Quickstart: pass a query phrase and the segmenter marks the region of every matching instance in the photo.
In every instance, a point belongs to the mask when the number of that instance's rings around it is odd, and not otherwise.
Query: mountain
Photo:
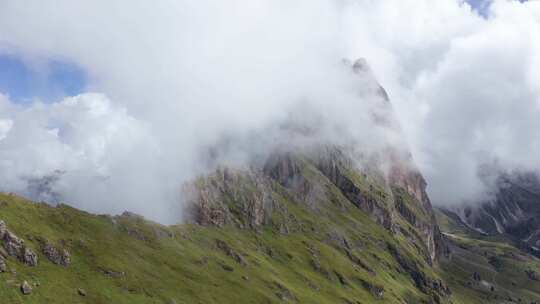
[[[540,260],[515,244],[513,240],[503,235],[488,235],[478,232],[462,222],[458,217],[445,211],[436,210],[438,222],[445,236],[451,253],[447,259],[441,261],[440,268],[445,282],[450,286],[455,303],[540,303]]]
[[[281,124],[279,134],[285,138],[264,155],[237,166],[221,164],[183,186],[186,207],[184,224],[162,226],[129,212],[116,216],[91,214],[60,204],[56,206],[32,202],[13,194],[0,194],[0,298],[3,303],[367,303],[540,303],[540,260],[517,248],[506,236],[486,236],[464,224],[456,216],[433,209],[426,191],[426,184],[405,144],[388,144],[372,154],[352,140],[337,140],[320,137],[313,125],[292,119]],[[369,88],[361,94],[372,94],[379,104],[371,115],[375,127],[380,127],[393,137],[403,138],[387,94],[376,81],[364,59],[348,64],[348,68]],[[211,154],[218,160],[219,149]]]
[[[532,173],[515,172],[513,173],[502,173],[498,175],[495,181],[495,190],[491,199],[484,202],[477,202],[473,204],[461,206],[457,208],[448,208],[445,212],[459,218],[459,220],[471,228],[485,235],[505,235],[513,240],[519,245],[528,250],[534,254],[540,255],[540,180],[536,174]]]

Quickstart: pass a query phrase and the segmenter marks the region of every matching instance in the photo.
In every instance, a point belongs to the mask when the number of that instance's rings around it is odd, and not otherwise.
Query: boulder
[[[6,230],[4,234],[3,240],[4,242],[4,247],[9,255],[12,256],[20,257],[24,252],[24,241],[8,230]]]
[[[71,256],[69,252],[65,249],[59,249],[48,242],[43,248],[43,252],[48,259],[55,264],[65,266],[69,266],[71,262]]]
[[[6,272],[7,270],[7,265],[5,261],[1,256],[0,258],[0,273],[2,272]]]
[[[27,247],[25,247],[24,252],[24,253],[22,256],[22,261],[29,266],[36,266],[38,262],[38,258],[36,253],[34,251]]]
[[[26,281],[25,281],[20,285],[20,289],[21,291],[24,295],[28,295],[32,293],[32,288],[30,284]]]
[[[7,229],[5,222],[0,220],[0,240],[3,241],[3,248],[6,250],[0,250],[0,255],[5,257],[6,256],[14,256],[27,265],[32,266],[36,266],[38,261],[37,254],[31,249],[25,246],[24,240],[18,237],[13,233]]]

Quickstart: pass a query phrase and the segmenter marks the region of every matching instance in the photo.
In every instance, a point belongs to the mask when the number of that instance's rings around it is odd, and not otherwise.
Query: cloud
[[[53,104],[36,103],[29,107],[21,107],[11,103],[5,99],[0,105],[0,117],[10,116],[0,144],[0,180],[3,189],[29,195],[37,199],[49,200],[61,198],[96,212],[121,212],[127,206],[131,206],[135,209],[144,209],[151,217],[162,218],[167,214],[162,210],[155,210],[139,205],[149,201],[162,199],[163,193],[159,192],[155,170],[158,166],[159,152],[149,128],[147,124],[128,115],[125,108],[112,104],[110,100],[100,94],[85,94],[65,99]],[[131,191],[139,187],[145,191]],[[2,104],[12,108],[6,111]]]
[[[118,212],[127,209],[164,221],[175,221],[170,215],[178,213],[178,189],[181,182],[206,169],[199,158],[205,147],[233,138],[242,141],[230,150],[238,159],[276,144],[275,125],[294,113],[322,113],[323,117],[313,116],[315,121],[327,120],[330,127],[324,129],[324,138],[338,138],[345,131],[358,142],[376,148],[393,137],[374,128],[367,116],[377,102],[368,96],[365,81],[352,77],[340,63],[342,58],[366,57],[378,79],[389,93],[416,160],[427,178],[433,203],[448,204],[481,197],[487,190],[478,177],[478,166],[496,159],[507,167],[540,168],[536,156],[539,151],[538,126],[540,65],[538,41],[532,38],[539,34],[539,2],[494,1],[484,19],[463,1],[399,0],[344,0],[168,1],[149,6],[142,1],[95,1],[84,3],[59,0],[54,6],[41,2],[2,1],[0,5],[0,49],[35,63],[51,59],[72,62],[88,73],[88,90],[100,94],[83,94],[48,105],[37,103],[23,108],[0,98],[0,163],[2,189],[23,191],[29,179],[61,175],[52,189],[77,206],[93,211]],[[255,145],[249,138],[260,137]]]
[[[431,199],[437,204],[453,204],[484,199],[490,191],[490,185],[479,177],[479,167],[496,163],[500,170],[516,169],[535,171],[540,170],[540,137],[537,132],[540,128],[540,74],[540,44],[535,37],[540,34],[540,2],[493,1],[485,19],[475,14],[468,5],[452,1],[439,1],[435,3],[423,1],[382,1],[376,4],[364,2],[356,9],[361,16],[350,26],[362,39],[355,42],[354,52],[366,53],[380,79],[389,91],[418,163],[428,180]],[[406,18],[400,18],[404,12],[408,12]]]
[[[273,147],[288,143],[278,125],[293,115],[312,119],[320,127],[319,136],[336,141],[347,137],[344,133],[370,147],[383,144],[383,136],[370,123],[370,111],[381,97],[373,95],[374,85],[352,73],[342,62],[344,52],[341,40],[342,29],[340,17],[343,5],[331,0],[301,1],[270,0],[246,1],[235,0],[226,3],[219,1],[196,1],[168,2],[150,7],[139,1],[113,3],[102,1],[76,5],[70,1],[58,1],[54,7],[37,2],[25,6],[15,0],[0,3],[0,43],[5,51],[23,57],[26,62],[41,62],[48,59],[69,61],[83,68],[89,77],[88,89],[101,94],[82,94],[49,105],[38,103],[22,108],[4,100],[7,109],[0,111],[0,119],[13,120],[13,126],[0,143],[2,188],[49,200],[61,199],[90,211],[117,213],[128,209],[168,223],[180,218],[179,190],[182,183],[213,166],[201,157],[209,146],[229,149],[220,153],[220,160],[239,164],[256,154],[269,153]]]

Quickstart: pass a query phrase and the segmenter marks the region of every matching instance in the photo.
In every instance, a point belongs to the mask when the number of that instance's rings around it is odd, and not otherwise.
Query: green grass
[[[511,241],[502,236],[493,237],[480,235],[439,211],[437,217],[442,229],[446,233],[453,252],[451,258],[441,263],[442,272],[446,280],[454,291],[456,300],[466,303],[511,303],[508,299],[512,299],[514,303],[530,303],[540,301],[540,282],[531,280],[526,274],[525,270],[534,270],[540,274],[540,260],[521,251],[514,247]],[[484,284],[475,281],[472,276],[475,271],[479,274]],[[493,290],[489,287],[493,285]]]
[[[221,228],[205,227],[194,225],[180,225],[167,227],[135,217],[116,217],[93,215],[64,205],[57,207],[34,203],[13,195],[0,194],[0,217],[14,233],[25,239],[26,244],[38,252],[40,260],[37,267],[28,267],[10,257],[7,261],[10,272],[0,274],[0,297],[4,303],[280,303],[284,301],[308,303],[400,303],[408,299],[427,300],[428,296],[419,291],[407,273],[397,271],[399,266],[393,256],[385,250],[387,242],[393,244],[406,252],[411,249],[355,207],[345,213],[337,206],[331,205],[324,216],[296,204],[287,204],[288,210],[303,224],[297,231],[284,235],[269,225],[259,232],[229,226]],[[69,250],[72,255],[72,264],[66,268],[49,262],[41,252],[39,239],[48,240]],[[369,271],[351,261],[343,248],[329,240],[329,231],[337,231],[353,245],[351,253],[372,269]],[[224,241],[247,262],[244,266],[216,246],[216,240]],[[24,279],[33,285],[33,294],[23,296],[17,287]],[[379,299],[365,286],[383,286],[384,298]],[[77,294],[79,287],[87,291],[86,298]],[[318,270],[312,265],[315,258],[321,264]],[[111,271],[119,275],[107,275],[104,271]]]

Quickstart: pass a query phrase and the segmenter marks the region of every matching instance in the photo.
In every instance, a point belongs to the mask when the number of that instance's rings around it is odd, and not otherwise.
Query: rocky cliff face
[[[425,187],[419,174],[412,174],[413,179],[400,179],[407,187],[400,183],[393,183],[381,172],[356,167],[354,160],[343,147],[321,145],[317,148],[302,152],[276,151],[266,161],[263,166],[243,169],[220,168],[213,173],[200,178],[188,187],[191,193],[190,214],[195,223],[207,227],[230,227],[262,233],[269,230],[282,236],[313,235],[321,236],[325,242],[344,252],[354,265],[376,277],[375,272],[364,262],[356,257],[355,252],[363,247],[355,244],[371,241],[381,246],[379,250],[388,251],[400,272],[407,274],[420,292],[431,296],[435,304],[450,295],[449,289],[441,279],[429,274],[434,271],[432,265],[442,253],[446,253],[446,246],[436,222],[429,201],[422,202],[415,196],[426,197],[424,190],[415,187]],[[393,236],[390,240],[366,237],[365,224],[350,226],[348,218],[358,209],[376,226]],[[318,255],[314,251],[312,264],[314,269],[328,279],[332,279],[332,273],[322,267]],[[374,294],[382,296],[385,286],[375,286],[366,282],[369,290],[379,290]],[[337,271],[336,276],[343,285],[351,284]],[[314,222],[324,218],[320,225]]]
[[[425,190],[426,182],[416,167],[410,154],[403,146],[388,146],[374,154],[367,155],[361,147],[337,144],[330,142],[312,140],[313,144],[308,147],[296,148],[292,145],[275,147],[264,161],[241,168],[220,168],[187,186],[191,218],[201,225],[223,226],[231,224],[242,228],[261,229],[265,226],[272,226],[284,233],[301,230],[303,225],[288,209],[287,201],[304,206],[315,212],[324,213],[329,205],[337,206],[345,212],[350,205],[362,210],[381,226],[408,239],[416,245],[427,262],[432,263],[445,248],[442,236],[436,223],[433,210]],[[385,128],[394,134],[401,134],[386,92],[375,80],[365,60],[359,60],[350,66],[352,72],[357,75],[372,88],[372,93],[380,99],[381,107],[372,113],[374,123]],[[298,122],[287,122],[288,126],[295,125],[289,132],[305,131],[309,126],[298,127]]]
[[[446,212],[455,213],[465,224],[481,233],[489,235],[506,234],[516,239],[525,243],[534,250],[538,251],[540,247],[540,180],[537,175],[529,173],[521,173],[519,174],[503,174],[498,177],[496,181],[496,189],[491,200],[485,202],[459,208],[455,208]]]

